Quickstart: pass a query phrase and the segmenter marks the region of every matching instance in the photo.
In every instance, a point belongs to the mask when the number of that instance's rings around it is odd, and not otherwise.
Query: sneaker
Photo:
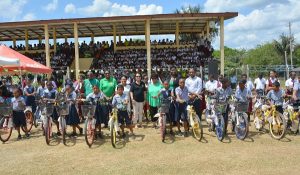
[[[30,134],[28,133],[26,134],[25,135],[27,139],[30,137]]]
[[[184,137],[188,137],[188,132],[186,130],[184,133]]]
[[[83,135],[83,128],[80,128],[79,131],[80,131],[80,135]]]
[[[57,135],[57,136],[61,136],[61,134],[58,130]]]
[[[180,131],[178,131],[177,134],[178,136],[182,136],[184,134]]]
[[[126,134],[124,132],[122,135],[123,140],[124,139],[126,138]]]
[[[103,135],[100,133],[96,134],[98,135],[98,138],[103,139]]]
[[[22,138],[22,136],[20,135],[18,135],[17,140],[21,140]]]

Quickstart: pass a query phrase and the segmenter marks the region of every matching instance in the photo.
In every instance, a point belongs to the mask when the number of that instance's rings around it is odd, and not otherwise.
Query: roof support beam
[[[74,26],[74,34],[75,50],[75,76],[76,80],[79,80],[79,52],[78,37],[78,25],[75,21]]]
[[[73,35],[71,32],[64,27],[61,28],[63,29],[68,33],[71,35]]]
[[[116,42],[116,25],[114,22],[113,27],[113,37],[114,47],[114,51],[115,53],[117,48],[115,47],[117,47]]]
[[[26,29],[25,32],[25,49],[27,52],[29,48],[28,35],[28,29]]]
[[[21,36],[11,31],[7,30],[5,31],[8,32],[20,38],[21,38]]]
[[[50,55],[49,40],[49,34],[48,25],[46,24],[44,25],[45,45],[46,61],[46,66],[50,68],[51,68],[50,59]]]
[[[220,20],[220,56],[221,58],[220,57],[221,63],[221,74],[224,75],[224,17],[221,17]]]
[[[178,50],[179,47],[179,23],[180,22],[176,21],[176,30],[175,34],[176,46]]]
[[[151,77],[151,50],[150,35],[151,31],[150,33],[150,20],[148,20],[150,19],[146,20],[146,25],[145,25],[146,30],[145,34],[146,38],[146,42],[147,56],[147,72],[148,78]]]

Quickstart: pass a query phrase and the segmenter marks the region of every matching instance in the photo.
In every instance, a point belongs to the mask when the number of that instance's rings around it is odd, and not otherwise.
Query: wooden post
[[[46,66],[50,68],[51,67],[50,60],[50,55],[49,40],[49,36],[48,25],[46,24],[44,25],[45,39],[45,45],[46,61]]]
[[[79,52],[78,37],[78,25],[75,21],[74,26],[74,34],[75,50],[75,75],[77,81],[79,78]]]
[[[39,44],[42,44],[42,36],[39,36]]]
[[[147,73],[149,80],[151,77],[151,50],[150,35],[150,21],[148,18],[146,21],[146,40],[147,56]]]
[[[119,34],[119,42],[121,42],[121,34]]]
[[[91,36],[91,40],[94,44],[95,41],[94,40],[94,34],[92,34]]]
[[[209,38],[210,30],[209,21],[207,21],[206,28],[206,37]]]
[[[56,31],[56,27],[53,27],[53,43],[54,49],[54,53],[56,53],[57,49],[57,44]]]
[[[116,42],[116,24],[113,24],[113,37],[114,47],[114,51],[115,53],[117,48],[115,47],[117,47]]]
[[[13,38],[13,47],[16,48],[16,38]]]
[[[27,52],[29,48],[28,35],[28,31],[26,28],[25,33],[25,49]]]
[[[66,35],[65,37],[65,43],[69,42],[68,41],[68,37]]]
[[[177,20],[176,25],[176,31],[175,36],[176,44],[177,50],[179,47],[179,23]]]
[[[224,54],[224,17],[222,16],[220,20],[220,55],[221,59],[220,57],[221,65],[221,74],[224,75],[225,62],[224,59],[225,55]]]

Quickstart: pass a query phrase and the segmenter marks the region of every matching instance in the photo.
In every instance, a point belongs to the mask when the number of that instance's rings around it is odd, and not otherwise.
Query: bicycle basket
[[[44,115],[49,116],[53,114],[54,109],[54,105],[51,103],[46,103],[48,104],[44,104],[40,106],[41,108],[41,114]]]
[[[84,117],[93,117],[95,114],[96,106],[94,105],[83,105],[81,106],[82,114]]]
[[[0,105],[0,114],[3,116],[12,116],[12,110],[13,112],[12,107],[11,105],[10,105]]]
[[[247,102],[237,102],[235,103],[236,111],[239,112],[247,112],[248,111],[249,103]]]
[[[61,116],[65,116],[69,115],[69,105],[65,103],[66,104],[61,104],[58,106],[56,106],[57,113]]]
[[[216,111],[221,113],[223,113],[221,114],[226,113],[227,105],[227,103],[216,103],[215,106]]]

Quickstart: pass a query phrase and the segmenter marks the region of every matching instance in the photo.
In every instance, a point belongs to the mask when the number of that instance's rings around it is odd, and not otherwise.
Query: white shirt
[[[246,83],[245,87],[250,91],[252,91],[254,89],[254,85],[253,84],[249,79]],[[238,90],[239,89],[239,85],[238,84],[236,89]]]
[[[200,94],[200,91],[201,93],[203,87],[201,78],[200,78],[196,76],[194,78],[188,77],[185,81],[185,85],[188,89],[188,92],[191,93],[195,93]]]
[[[214,82],[208,81],[205,83],[205,89],[211,92],[214,92],[218,87],[218,81],[214,80],[212,81]]]
[[[254,83],[256,86],[256,90],[260,89],[264,90],[265,88],[266,82],[265,78],[259,79],[261,78],[256,78],[254,82]]]
[[[276,82],[274,81],[278,81],[280,84],[280,82],[277,78],[271,79],[273,78],[268,78],[270,79],[266,80],[266,85],[269,85],[269,81],[273,82],[272,83],[272,84]]]
[[[295,78],[293,81],[290,77],[287,81],[286,79],[285,85],[286,87],[293,88],[296,83],[298,83],[298,79]]]

